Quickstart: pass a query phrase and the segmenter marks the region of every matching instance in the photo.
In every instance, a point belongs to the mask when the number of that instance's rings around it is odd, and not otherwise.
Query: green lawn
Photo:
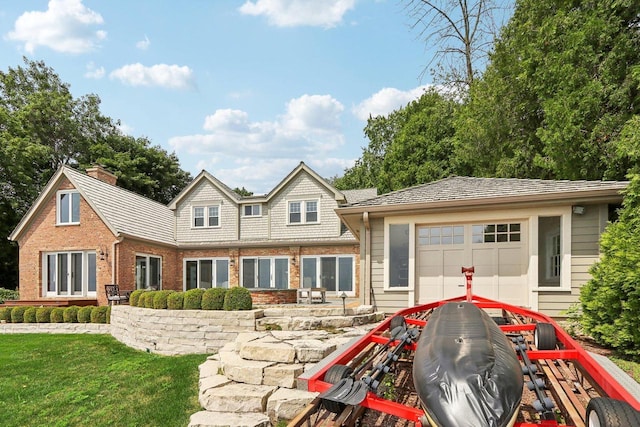
[[[200,410],[198,402],[198,365],[206,359],[204,355],[169,357],[140,352],[127,347],[108,335],[83,335],[9,334],[0,336],[0,424],[9,426],[187,426],[191,414]]]

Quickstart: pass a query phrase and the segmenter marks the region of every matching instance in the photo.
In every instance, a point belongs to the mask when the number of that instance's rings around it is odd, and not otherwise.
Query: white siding
[[[202,180],[200,184],[191,191],[180,203],[176,208],[176,214],[177,240],[179,243],[190,242],[208,242],[238,240],[238,222],[239,214],[238,205],[207,180]],[[214,228],[195,228],[191,227],[192,212],[192,206],[205,205],[214,205],[219,204],[220,227]]]
[[[240,231],[240,240],[252,240],[269,239],[269,210],[266,204],[261,204],[261,216],[241,216],[240,220],[241,224]],[[243,209],[243,205],[240,205],[240,209]]]
[[[306,173],[301,173],[291,181],[288,186],[281,190],[272,200],[269,207],[270,233],[269,238],[276,240],[281,239],[293,239],[316,238],[339,237],[340,231],[340,222],[335,210],[338,206],[333,193],[328,191],[325,187]],[[293,200],[317,200],[319,223],[315,224],[288,224],[288,202]]]

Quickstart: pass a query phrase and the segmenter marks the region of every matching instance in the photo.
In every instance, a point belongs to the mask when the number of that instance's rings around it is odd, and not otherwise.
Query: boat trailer
[[[442,427],[455,427],[460,424],[440,423],[428,416],[431,412],[416,394],[412,378],[407,372],[413,365],[419,338],[426,327],[432,314],[445,305],[470,303],[489,314],[502,333],[510,340],[521,366],[521,375],[525,378],[521,404],[510,423],[487,422],[486,427],[635,427],[640,426],[640,402],[549,316],[524,308],[481,297],[472,293],[472,276],[475,270],[471,268],[461,268],[466,280],[466,294],[459,297],[407,308],[386,319],[364,336],[347,347],[307,378],[299,378],[299,382],[306,382],[307,390],[321,393],[318,397],[293,420],[289,423],[288,427],[309,426],[343,426],[360,425],[365,410],[377,412],[381,421],[369,425],[406,425]],[[391,389],[400,381],[403,389],[408,384],[411,391],[408,396],[398,396],[380,384],[391,384]],[[471,427],[485,427],[467,423]]]

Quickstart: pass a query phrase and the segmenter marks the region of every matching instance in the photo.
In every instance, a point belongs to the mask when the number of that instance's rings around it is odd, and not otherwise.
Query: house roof
[[[185,197],[204,180],[208,181],[217,188],[229,198],[237,203],[239,203],[242,197],[225,184],[203,169],[202,171],[168,204],[168,208],[172,210],[176,209],[179,202]]]
[[[12,240],[16,240],[29,224],[44,202],[50,198],[57,190],[63,178],[67,178],[115,236],[125,236],[154,241],[160,243],[175,245],[174,231],[173,212],[166,206],[124,189],[109,184],[80,172],[68,166],[64,166],[57,171],[33,205],[9,237]]]
[[[367,188],[369,189],[349,190],[341,190],[346,199],[346,204],[351,204],[365,201],[366,200],[374,198],[378,196],[376,188]]]
[[[479,203],[488,203],[511,202],[515,200],[530,201],[545,199],[565,199],[570,195],[578,197],[593,197],[599,194],[606,195],[617,194],[629,184],[625,181],[584,181],[496,178],[459,177],[455,176],[389,193],[373,198],[349,204],[346,208],[371,208],[387,206],[395,206],[399,208],[403,205],[422,204],[449,204],[474,202]]]

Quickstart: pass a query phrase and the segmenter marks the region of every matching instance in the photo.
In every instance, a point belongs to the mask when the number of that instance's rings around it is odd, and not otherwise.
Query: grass
[[[187,426],[191,414],[201,410],[198,401],[198,366],[207,357],[203,355],[168,357],[137,351],[125,346],[109,335],[79,335],[9,334],[0,336],[0,412],[2,425],[21,426],[160,426]]]

